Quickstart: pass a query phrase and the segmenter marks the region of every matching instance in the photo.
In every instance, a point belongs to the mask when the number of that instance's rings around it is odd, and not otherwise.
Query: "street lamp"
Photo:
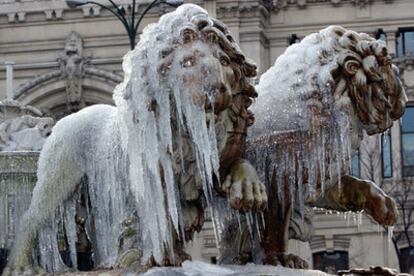
[[[112,9],[100,3],[94,1],[86,0],[65,0],[66,4],[71,8],[75,8],[87,4],[94,4],[104,9],[109,11],[119,19],[127,31],[129,37],[131,50],[135,49],[135,44],[137,32],[140,24],[142,20],[148,11],[154,7],[158,5],[163,3],[175,7],[177,7],[183,4],[183,0],[155,0],[151,2],[136,21],[136,15],[135,11],[136,5],[136,0],[132,0],[132,8],[131,13],[127,16],[125,9],[121,6],[117,6],[112,0],[108,0],[112,6]],[[129,20],[126,18],[129,17]]]

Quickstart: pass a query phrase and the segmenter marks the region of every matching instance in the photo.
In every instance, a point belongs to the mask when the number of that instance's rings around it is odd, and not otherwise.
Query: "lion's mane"
[[[403,114],[406,97],[404,90],[398,78],[396,67],[391,65],[391,58],[383,41],[375,39],[364,33],[357,33],[338,26],[332,26],[307,36],[300,42],[289,47],[284,54],[277,59],[274,66],[267,71],[261,78],[257,89],[259,96],[266,100],[261,106],[260,99],[254,110],[261,118],[265,118],[265,126],[270,127],[275,131],[283,131],[304,130],[308,128],[313,115],[321,115],[322,119],[329,119],[336,108],[342,109],[337,104],[346,106],[348,99],[352,101],[361,123],[369,134],[373,134],[384,131],[391,126],[393,120],[398,119]],[[273,116],[268,113],[278,110],[284,111]],[[266,128],[259,125],[255,128],[259,130]],[[278,117],[278,124],[271,120]]]

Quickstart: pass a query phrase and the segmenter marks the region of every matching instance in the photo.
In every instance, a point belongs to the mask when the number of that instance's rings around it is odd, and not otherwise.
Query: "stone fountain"
[[[206,11],[196,5],[186,4],[145,28],[136,49],[126,54],[123,64],[125,80],[115,88],[114,97],[116,106],[98,105],[86,108],[59,121],[44,145],[38,161],[37,180],[30,205],[21,220],[5,275],[52,273],[80,269],[81,253],[88,253],[95,268],[116,268],[118,273],[125,271],[143,272],[154,266],[183,266],[148,270],[147,275],[178,275],[185,273],[217,275],[248,275],[252,273],[298,275],[298,271],[269,265],[281,265],[293,268],[307,268],[307,263],[285,251],[288,237],[305,240],[310,237],[312,228],[306,214],[307,205],[343,211],[364,211],[381,224],[390,226],[396,222],[397,214],[394,201],[372,182],[349,176],[349,164],[363,131],[372,134],[385,131],[403,114],[406,100],[405,93],[383,44],[365,34],[356,33],[337,26],[329,27],[289,48],[261,78],[257,88],[252,85],[257,67],[246,58],[224,24],[208,15]],[[222,266],[214,266],[190,261],[183,247],[203,225],[205,208],[211,212],[220,249]],[[323,273],[300,271],[304,275],[323,275]],[[19,135],[8,135],[16,142]],[[10,142],[8,147],[19,148]],[[36,124],[37,131],[43,129]]]
[[[11,100],[5,100],[0,103],[0,222],[0,250],[4,261],[13,243],[18,225],[19,219],[27,209],[30,203],[32,190],[36,182],[37,159],[43,144],[50,133],[54,122],[52,118],[44,118],[39,110],[31,106],[23,106],[19,102]],[[1,270],[5,264],[0,264]]]

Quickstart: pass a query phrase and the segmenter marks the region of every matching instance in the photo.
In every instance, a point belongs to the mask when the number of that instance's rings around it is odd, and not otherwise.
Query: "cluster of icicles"
[[[152,257],[161,264],[166,253],[173,258],[173,237],[174,231],[182,240],[184,233],[179,191],[174,174],[177,167],[181,170],[185,170],[183,159],[194,158],[203,187],[204,196],[208,204],[211,198],[214,174],[218,175],[219,161],[214,116],[207,116],[204,105],[196,104],[194,94],[199,93],[199,98],[207,97],[213,104],[214,100],[213,91],[206,84],[216,83],[218,79],[209,79],[209,74],[202,74],[198,71],[183,67],[181,59],[192,52],[178,54],[161,78],[159,69],[163,62],[162,53],[180,40],[181,27],[188,25],[193,15],[206,12],[195,5],[183,5],[174,12],[162,16],[159,23],[147,26],[135,50],[125,55],[123,65],[125,80],[116,88],[114,97],[117,107],[117,112],[114,116],[115,123],[103,132],[98,142],[98,149],[91,149],[95,161],[85,169],[88,177],[86,212],[88,219],[86,223],[86,231],[92,240],[94,265],[98,267],[109,267],[116,264],[118,240],[122,232],[121,221],[135,213],[138,218],[137,228],[139,240],[137,246],[142,253],[141,261],[146,262]],[[71,253],[71,263],[76,267],[76,225],[74,219],[77,211],[76,202],[82,195],[81,191],[72,201],[68,202],[57,211],[51,223],[46,223],[39,236],[40,250],[40,264],[48,271],[58,271],[62,268],[56,236],[59,226],[64,224],[65,238]],[[219,66],[213,68],[210,63],[199,65],[210,72],[213,77],[224,76]],[[188,137],[192,142],[191,153],[183,153],[182,136]],[[201,86],[196,87],[186,85],[189,78]],[[203,51],[212,51],[201,43],[197,46]],[[204,56],[214,56],[211,52]],[[108,150],[102,152],[102,147]],[[52,163],[49,169],[54,169]]]
[[[249,134],[250,146],[248,152],[249,158],[256,167],[262,181],[269,186],[273,171],[276,175],[276,182],[278,186],[278,196],[283,201],[284,193],[287,184],[293,201],[298,200],[301,211],[307,199],[314,198],[324,191],[330,185],[340,184],[340,178],[342,174],[350,172],[352,156],[355,150],[352,141],[361,129],[357,126],[350,132],[351,123],[357,119],[353,113],[349,98],[345,95],[340,98],[334,98],[332,85],[334,82],[331,73],[338,65],[334,51],[334,38],[330,36],[328,29],[319,32],[306,37],[298,44],[293,45],[287,49],[285,53],[277,59],[275,65],[262,75],[259,84],[256,88],[259,94],[258,100],[251,108],[257,119]],[[319,57],[322,52],[327,53],[328,59],[322,62]],[[319,111],[312,114],[312,108]]]
[[[96,150],[94,163],[87,167],[88,182],[86,212],[89,219],[86,224],[86,231],[92,240],[95,266],[113,266],[117,257],[118,238],[122,232],[121,222],[136,210],[138,218],[139,247],[142,251],[143,262],[153,256],[157,262],[162,262],[166,248],[173,258],[173,231],[180,237],[184,234],[179,192],[174,177],[174,167],[179,166],[184,170],[181,136],[186,135],[193,141],[192,150],[203,185],[204,196],[210,206],[218,238],[225,227],[220,213],[227,214],[229,209],[227,201],[216,202],[212,195],[213,177],[218,174],[219,160],[214,118],[207,122],[204,107],[194,103],[194,87],[186,87],[183,79],[182,64],[173,62],[163,80],[159,79],[160,53],[178,37],[180,24],[188,24],[188,18],[195,9],[193,5],[184,5],[174,12],[163,16],[158,24],[151,25],[146,28],[135,51],[128,53],[124,59],[125,81],[116,88],[115,99],[118,110],[113,128],[105,130],[99,143],[106,146],[107,152]],[[339,181],[342,173],[349,170],[352,152],[349,114],[338,108],[328,83],[332,82],[331,70],[337,64],[334,58],[322,66],[318,58],[320,50],[332,51],[332,41],[325,37],[324,43],[316,43],[316,37],[311,37],[290,48],[262,78],[257,89],[260,95],[252,110],[256,115],[256,125],[249,134],[252,142],[249,152],[250,158],[257,167],[261,180],[266,182],[269,163],[279,179],[279,197],[283,198],[283,185],[289,185],[292,197],[299,201],[302,210],[306,197],[315,195],[317,189],[318,175],[328,176],[332,185]],[[58,228],[63,224],[72,264],[76,267],[76,224],[74,220],[77,210],[76,204],[83,193],[82,192],[56,212],[52,223],[46,223],[39,236],[40,248],[40,264],[48,271],[57,271],[62,269],[56,236]],[[315,89],[306,86],[316,81],[320,91],[323,110],[330,114],[328,123],[316,129],[311,129],[311,117],[307,106],[309,95]],[[290,145],[268,142],[267,137],[277,136],[281,133],[294,133]],[[247,213],[247,223],[251,232],[258,228],[259,218]],[[196,71],[188,73],[200,83],[211,83],[207,75]],[[199,93],[214,102],[214,95],[204,87],[199,87]],[[325,177],[320,177],[322,192],[325,187]],[[151,102],[156,102],[158,113],[151,108]],[[267,142],[261,146],[258,140]],[[50,164],[51,169],[59,164]],[[306,79],[316,76],[317,80]],[[216,71],[221,68],[209,68]],[[288,181],[283,181],[286,174]]]

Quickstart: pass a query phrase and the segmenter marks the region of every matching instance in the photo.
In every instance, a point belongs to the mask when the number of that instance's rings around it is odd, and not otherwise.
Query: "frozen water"
[[[180,187],[177,173],[184,169],[183,164],[189,158],[197,167],[194,183],[200,178],[200,185],[207,204],[212,201],[213,176],[218,175],[219,161],[213,111],[205,112],[206,99],[214,103],[215,84],[226,82],[218,59],[214,58],[214,47],[200,41],[192,43],[190,47],[183,47],[182,28],[192,26],[191,18],[207,12],[195,5],[183,5],[174,12],[162,16],[158,23],[146,27],[135,50],[128,53],[124,58],[123,67],[126,79],[115,89],[114,96],[116,107],[101,105],[86,108],[59,121],[45,144],[39,159],[38,180],[29,209],[23,219],[25,226],[21,231],[22,237],[42,224],[39,237],[40,264],[49,272],[61,270],[62,266],[56,237],[59,226],[63,224],[72,263],[76,267],[75,245],[77,240],[75,216],[82,197],[85,210],[86,229],[93,246],[94,265],[101,267],[109,267],[115,265],[122,221],[137,210],[139,241],[135,246],[142,251],[142,262],[146,262],[152,255],[158,264],[163,261],[166,252],[173,258],[173,236],[184,237],[183,216],[180,203]],[[16,253],[25,249],[27,239],[17,240]],[[186,148],[184,139],[192,142]]]
[[[143,274],[146,276],[167,276],[171,275],[182,276],[232,276],[241,275],[239,276],[255,275],[268,275],[291,276],[328,276],[330,275],[320,271],[290,269],[279,266],[270,266],[250,264],[243,266],[238,266],[234,265],[230,266],[222,266],[210,264],[198,261],[191,262],[187,261],[183,263],[182,268],[154,268]]]
[[[338,68],[335,37],[330,34],[329,28],[305,37],[300,43],[292,45],[278,58],[273,66],[261,76],[260,81],[256,88],[259,96],[256,102],[251,106],[256,119],[255,123],[249,130],[249,158],[256,164],[259,175],[264,182],[269,185],[269,176],[276,171],[279,197],[283,197],[284,186],[288,185],[290,193],[298,195],[293,198],[299,198],[301,207],[304,200],[314,199],[319,193],[323,194],[328,185],[340,184],[340,175],[349,172],[351,157],[356,148],[352,143],[352,134],[349,130],[354,116],[350,98],[346,95],[335,95],[334,81],[331,72]],[[266,170],[269,175],[266,177]]]

